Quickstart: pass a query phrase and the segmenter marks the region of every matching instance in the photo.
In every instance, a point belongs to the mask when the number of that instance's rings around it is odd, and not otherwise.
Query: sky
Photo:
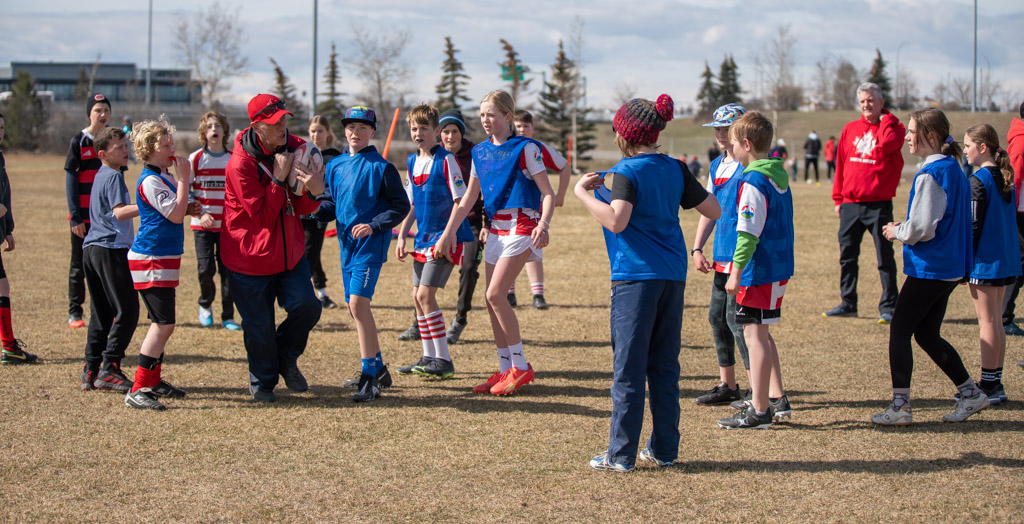
[[[498,39],[507,38],[533,72],[549,71],[560,39],[567,39],[575,17],[583,20],[582,64],[590,106],[604,109],[614,105],[623,86],[633,86],[634,95],[652,99],[668,92],[679,106],[693,105],[705,59],[715,72],[726,53],[735,56],[742,86],[749,94],[757,94],[755,56],[784,24],[796,38],[795,59],[797,79],[810,86],[816,62],[826,55],[843,56],[865,72],[879,48],[893,77],[897,58],[901,69],[916,82],[920,95],[930,94],[936,82],[972,75],[973,2],[965,0],[811,0],[737,1],[648,0],[637,4],[608,0],[519,0],[513,4],[482,0],[451,0],[427,3],[404,0],[319,0],[318,80],[322,78],[332,41],[338,49],[346,103],[361,102],[362,88],[350,63],[359,60],[349,33],[353,24],[378,32],[406,29],[414,36],[404,55],[413,72],[408,101],[433,100],[443,58],[444,36],[451,36],[469,77],[468,95],[474,100],[504,85],[497,63],[504,58]],[[0,0],[0,67],[15,61],[90,61],[133,62],[145,68],[148,3],[143,0],[109,0],[86,4],[78,0],[43,0],[36,2]],[[220,0],[221,9],[238,10],[244,27],[250,70],[246,76],[232,79],[226,103],[241,103],[272,86],[271,56],[276,59],[300,91],[311,93],[313,0]],[[986,0],[978,4],[978,63],[1016,99],[1024,99],[1024,41],[1019,28],[1024,26],[1024,3],[1017,0]],[[179,17],[192,17],[211,2],[181,0],[154,3],[153,68],[179,67],[170,44]]]

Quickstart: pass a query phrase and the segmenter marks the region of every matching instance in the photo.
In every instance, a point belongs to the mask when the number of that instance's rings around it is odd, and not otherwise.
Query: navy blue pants
[[[635,463],[643,421],[645,402],[645,383],[649,388],[650,406],[653,422],[653,430],[647,446],[658,460],[671,461],[677,459],[680,436],[678,425],[680,418],[679,391],[680,368],[678,358],[680,348],[685,282],[662,280],[645,280],[619,283],[612,288],[610,316],[614,374],[611,392],[613,404],[608,453],[609,460],[615,463],[631,465]]]
[[[243,335],[250,371],[263,389],[272,390],[277,385],[281,366],[294,366],[299,356],[304,352],[310,330],[316,325],[321,315],[321,304],[314,293],[310,280],[310,270],[306,259],[302,258],[293,269],[272,275],[260,276],[248,275],[230,271],[230,284],[234,302],[242,319]],[[275,301],[286,311],[286,319],[278,326],[275,320]]]

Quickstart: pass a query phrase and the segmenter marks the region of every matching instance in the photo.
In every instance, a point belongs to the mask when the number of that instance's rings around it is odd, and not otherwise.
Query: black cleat
[[[380,387],[377,377],[365,374],[361,374],[359,379],[358,390],[351,399],[355,402],[368,402],[380,398]]]
[[[533,295],[533,307],[539,310],[547,310],[549,306],[546,301],[544,295]]]

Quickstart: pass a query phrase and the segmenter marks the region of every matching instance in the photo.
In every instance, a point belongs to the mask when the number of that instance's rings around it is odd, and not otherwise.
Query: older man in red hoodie
[[[322,177],[296,164],[296,177],[305,184],[304,195],[296,196],[287,186],[287,178],[292,169],[292,151],[305,142],[287,132],[287,117],[293,114],[286,110],[284,102],[272,94],[259,94],[250,101],[247,107],[251,125],[238,135],[226,170],[223,230],[221,240],[222,260],[229,270],[231,288],[241,318],[250,373],[250,392],[256,401],[271,402],[277,400],[273,390],[281,375],[289,389],[300,392],[309,388],[297,365],[298,358],[304,351],[310,330],[315,326],[321,316],[321,305],[311,286],[309,265],[304,257],[304,234],[299,217],[314,212],[320,205],[314,198],[323,193]],[[288,313],[279,327],[275,323],[275,301]]]
[[[1018,195],[1017,212],[1017,224],[1022,253],[1022,265],[1024,265],[1024,198],[1020,198],[1024,173],[1024,102],[1019,109],[1020,118],[1013,118],[1007,136],[1007,144],[1006,149],[1014,173],[1016,194]],[[1003,324],[1007,335],[1024,336],[1024,331],[1014,322],[1015,316],[1015,302],[1024,278],[1007,287],[1004,299],[1003,310]],[[1024,360],[1019,364],[1024,368]]]
[[[839,140],[833,189],[836,216],[840,219],[838,235],[841,267],[840,288],[842,303],[822,315],[828,317],[857,316],[857,299],[858,261],[863,233],[868,230],[874,239],[882,287],[882,296],[879,303],[879,324],[888,324],[891,320],[898,292],[895,260],[893,246],[883,236],[882,227],[893,220],[893,200],[904,165],[901,150],[905,135],[905,128],[894,115],[885,109],[880,87],[867,81],[858,87],[857,94],[862,116],[844,127]]]

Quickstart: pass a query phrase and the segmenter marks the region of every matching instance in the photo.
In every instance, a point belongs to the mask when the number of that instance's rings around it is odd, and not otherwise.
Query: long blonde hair
[[[511,133],[511,137],[515,135],[514,116],[516,110],[515,106],[515,102],[512,96],[504,90],[495,90],[486,94],[481,100],[481,104],[488,102],[492,103],[498,111],[507,116]]]
[[[336,138],[331,128],[329,120],[327,117],[320,115],[314,115],[310,120],[307,128],[315,124],[323,126],[327,132],[326,143],[328,147],[333,147]]]

